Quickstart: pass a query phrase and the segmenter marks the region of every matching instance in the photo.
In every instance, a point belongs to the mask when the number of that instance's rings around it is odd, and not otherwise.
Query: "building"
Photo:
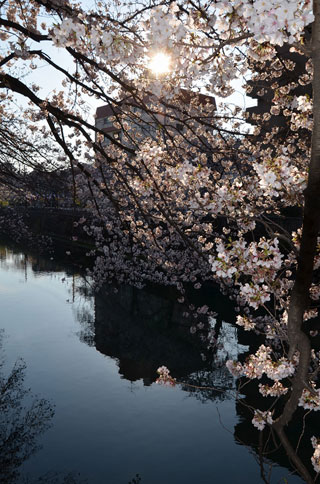
[[[95,126],[104,133],[103,145],[107,146],[111,143],[113,139],[119,141],[125,146],[133,147],[148,137],[156,139],[160,136],[163,137],[173,135],[184,130],[187,125],[187,120],[193,116],[200,123],[205,119],[210,126],[216,110],[216,103],[214,97],[181,89],[178,95],[173,99],[159,99],[154,96],[146,96],[142,99],[138,99],[132,96],[124,97],[120,102],[113,104],[107,104],[96,109]]]

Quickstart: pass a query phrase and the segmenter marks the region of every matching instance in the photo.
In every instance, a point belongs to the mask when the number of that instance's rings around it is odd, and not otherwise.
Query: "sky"
[[[63,90],[61,83],[65,76],[54,70],[44,62],[40,61],[36,70],[29,70],[29,73],[24,77],[24,81],[29,84],[34,83],[40,87],[40,96],[44,97],[50,95],[55,88],[58,91]],[[69,55],[64,49],[54,47],[50,42],[43,42],[40,47],[52,60],[68,71],[73,72],[74,68],[74,64]],[[227,98],[221,99],[215,96],[217,104],[221,101],[239,106],[243,109],[249,106],[255,105],[256,101],[246,96],[242,86],[242,80],[236,80],[233,85],[235,92]],[[102,105],[102,102],[93,97],[86,96],[86,101],[90,112],[88,121],[93,123],[95,111],[97,107]],[[94,7],[94,0],[82,0],[82,4],[86,7]],[[26,106],[28,101],[20,97],[17,102],[22,106]],[[39,44],[35,42],[31,46],[39,50]],[[49,18],[44,19],[48,24]]]

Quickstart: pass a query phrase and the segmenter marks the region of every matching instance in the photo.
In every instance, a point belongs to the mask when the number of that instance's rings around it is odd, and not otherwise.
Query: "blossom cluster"
[[[290,198],[297,197],[302,194],[303,191],[306,187],[306,173],[301,173],[288,156],[283,155],[275,158],[264,160],[263,163],[254,163],[254,169],[256,170],[259,180],[260,187],[271,197],[279,197],[285,190],[290,196]]]
[[[52,42],[59,47],[72,47],[85,53],[93,54],[103,62],[111,62],[115,67],[117,63],[126,64],[134,64],[143,68],[147,59],[160,49],[169,52],[174,66],[174,72],[170,75],[184,78],[184,84],[189,86],[193,85],[193,79],[206,73],[209,61],[212,72],[210,79],[212,91],[226,96],[232,92],[231,81],[246,70],[245,62],[239,62],[239,58],[235,58],[231,50],[227,49],[229,56],[219,56],[221,40],[241,45],[247,37],[259,44],[266,42],[276,45],[281,45],[285,42],[292,42],[299,39],[305,27],[313,22],[312,3],[308,0],[301,0],[293,2],[274,0],[267,2],[263,0],[238,0],[234,2],[224,0],[213,3],[205,16],[199,16],[192,7],[187,15],[176,2],[171,2],[167,5],[156,6],[148,10],[135,25],[129,24],[126,30],[117,29],[114,23],[107,21],[102,28],[87,20],[84,15],[77,17],[65,17],[51,29]],[[152,91],[160,93],[165,87],[164,83],[151,79],[141,82],[141,78],[135,86],[142,88],[148,86]],[[206,35],[214,31],[215,35]],[[239,42],[234,41],[239,35]],[[218,41],[212,40],[217,37]]]
[[[301,396],[299,400],[299,406],[302,406],[304,409],[317,411],[320,410],[320,389],[316,389],[315,386],[311,392],[310,390],[305,388],[303,391]]]
[[[84,25],[78,21],[75,21],[74,19],[66,17],[62,21],[60,25],[53,28],[52,37],[54,45],[58,46],[67,47],[78,44],[80,39],[86,35],[86,30]]]
[[[153,10],[149,25],[149,39],[153,47],[172,47],[172,38],[179,42],[185,37],[188,31],[188,25],[185,24],[177,17],[176,12],[180,10],[175,2],[172,2],[168,10],[167,11],[161,7],[157,7]],[[142,26],[146,26],[145,22]]]
[[[236,378],[237,378],[243,375],[243,367],[241,363],[237,361],[233,360],[227,360],[226,362],[226,366],[230,373]]]
[[[284,42],[293,42],[303,31],[304,27],[313,21],[314,17],[312,11],[312,4],[309,0],[303,1],[291,2],[287,0],[282,1],[276,0],[264,1],[266,0],[256,0],[252,2],[248,0],[239,0],[235,2],[221,1],[217,2],[217,20],[215,25],[219,30],[227,35],[228,29],[230,26],[234,28],[241,25],[241,21],[246,23],[247,27],[254,34],[254,38],[260,43],[267,42],[277,45],[283,45]]]
[[[285,394],[288,392],[288,388],[284,387],[284,385],[280,382],[276,380],[274,384],[271,386],[267,385],[259,384],[259,391],[263,396],[268,397],[266,396],[277,397]]]
[[[241,238],[232,242],[226,243],[220,239],[216,244],[217,256],[215,257],[211,256],[210,259],[212,271],[217,277],[225,279],[233,279],[235,284],[239,286],[240,292],[240,297],[253,308],[257,308],[270,299],[270,294],[272,291],[272,285],[277,273],[281,266],[283,257],[279,249],[278,242],[278,238],[268,242],[265,238],[261,238],[259,242],[252,242],[248,244],[245,240]],[[240,274],[252,277],[250,282],[243,283],[239,278]]]
[[[94,54],[95,58],[110,62],[129,62],[135,59],[137,63],[142,51],[137,45],[135,49],[135,56],[133,57],[133,48],[132,39],[116,31],[110,26],[106,29],[97,28],[89,24],[78,18],[73,18],[65,17],[60,24],[56,24],[53,28],[51,33],[53,43],[58,47],[71,47],[88,55]]]
[[[260,379],[264,374],[269,378],[275,381],[274,391],[279,386],[278,381],[293,375],[295,371],[295,364],[284,357],[274,361],[271,358],[272,348],[261,345],[255,354],[249,356],[244,364],[239,363],[241,362],[227,362],[227,367],[233,375],[240,376],[244,376],[250,379]]]
[[[315,471],[318,473],[320,472],[320,440],[314,436],[311,438],[311,442],[314,449],[315,449],[312,458],[311,456],[311,461]]]
[[[156,383],[161,384],[172,386],[175,386],[177,380],[170,375],[170,371],[166,366],[162,366],[158,368],[157,372],[159,375],[158,380],[157,378]]]
[[[255,328],[255,322],[251,319],[249,317],[245,316],[238,315],[236,320],[236,324],[244,328],[245,331],[249,331]]]
[[[264,0],[257,0],[254,2],[245,2],[243,9],[243,14],[247,21],[248,27],[255,35],[255,39],[261,43],[266,41],[272,44],[281,45],[286,41],[293,42],[302,33],[305,26],[313,22],[314,18],[312,11],[312,3],[307,0],[305,1],[293,2],[286,0],[271,0],[267,2]]]
[[[266,424],[272,425],[273,421],[272,417],[272,413],[269,411],[267,411],[255,410],[253,420],[252,418],[252,423],[257,429],[261,431],[265,428]]]

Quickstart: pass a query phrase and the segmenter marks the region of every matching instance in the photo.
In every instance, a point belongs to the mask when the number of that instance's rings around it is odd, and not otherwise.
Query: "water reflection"
[[[291,379],[292,389],[284,398],[263,397],[258,390],[258,381],[248,381],[242,378],[238,380],[238,387],[242,396],[236,400],[236,409],[239,416],[239,421],[234,430],[235,439],[240,443],[249,447],[253,450],[261,470],[261,477],[265,483],[274,482],[270,476],[275,465],[288,468],[292,474],[299,475],[307,483],[319,482],[319,475],[314,470],[311,459],[314,450],[311,443],[311,437],[320,435],[320,422],[317,412],[304,409],[298,405],[299,397],[294,402],[295,394],[301,386],[305,387],[305,382],[300,382],[298,370],[295,377]],[[257,431],[251,424],[253,412],[256,408],[266,411],[271,409],[274,422],[273,426],[268,426],[261,432]],[[262,383],[267,382],[262,379]]]
[[[293,419],[288,426],[285,427],[285,440],[280,439],[274,429],[267,427],[261,432],[257,431],[251,423],[252,415],[252,405],[262,410],[273,402],[268,398],[267,402],[263,401],[257,390],[257,384],[249,383],[241,392],[247,394],[236,402],[236,409],[239,417],[239,421],[234,430],[234,436],[237,442],[253,450],[255,457],[260,468],[263,482],[270,483],[274,482],[273,479],[272,471],[275,466],[285,467],[293,474],[301,475],[303,478],[303,482],[318,482],[317,476],[315,476],[311,461],[313,450],[311,443],[311,437],[314,435],[319,435],[320,428],[319,417],[315,412],[307,413],[300,408],[296,412]],[[281,414],[281,409],[278,409],[277,415]]]
[[[161,365],[166,365],[179,382],[185,394],[202,403],[214,402],[218,404],[234,397],[237,390],[235,382],[225,366],[226,359],[238,359],[240,353],[247,351],[249,346],[258,342],[245,338],[238,344],[238,329],[222,321],[224,308],[215,304],[214,309],[219,312],[219,316],[214,324],[218,343],[214,352],[209,354],[206,349],[206,343],[199,337],[194,337],[190,332],[190,322],[184,317],[185,307],[151,289],[142,291],[124,285],[115,293],[112,288],[106,293],[94,294],[91,289],[90,282],[70,269],[67,273],[64,266],[55,261],[45,259],[36,255],[16,253],[0,247],[0,266],[4,269],[16,268],[24,274],[27,282],[29,271],[38,276],[56,277],[66,286],[68,302],[78,323],[77,335],[82,342],[94,348],[100,353],[112,358],[117,364],[118,371],[122,378],[132,382],[140,380],[148,388],[157,377],[156,370]],[[235,426],[229,429],[234,434],[235,440],[253,451],[261,468],[261,482],[278,482],[272,476],[268,477],[269,467],[278,464],[292,472],[293,468],[276,438],[265,431],[260,434],[252,425],[252,407],[264,408],[262,404],[256,387],[248,385],[241,390],[242,396],[235,404],[238,420]],[[27,452],[18,454],[12,462],[16,462],[11,471],[16,473],[22,462],[36,450],[36,437],[46,430],[50,424],[43,418],[44,423],[31,433]],[[310,464],[310,428],[308,416],[304,439],[301,444],[300,458]],[[35,481],[41,484],[45,482],[80,482],[73,476],[47,475]],[[299,423],[295,422],[290,427],[290,438],[296,445],[303,423],[300,415]],[[41,405],[34,407],[44,418],[49,408]],[[312,434],[320,434],[315,427],[320,426],[317,421],[310,417],[310,423],[314,426]],[[132,484],[140,483],[140,475],[131,480]],[[7,480],[0,474],[0,482],[12,482]],[[136,466],[131,476],[141,468]],[[1,463],[1,468],[5,469],[5,465]],[[103,400],[103,394],[98,396]],[[294,478],[293,482],[300,482]]]
[[[104,289],[97,294],[92,291],[90,282],[80,275],[71,271],[60,279],[68,287],[69,297],[67,302],[72,303],[74,315],[80,326],[78,334],[81,341],[95,348],[103,354],[116,359],[120,375],[131,382],[141,380],[148,386],[157,379],[156,369],[161,365],[167,365],[181,382],[190,375],[190,381],[198,380],[200,375],[208,380],[212,378],[227,388],[232,387],[232,378],[224,365],[225,359],[237,357],[239,352],[243,350],[241,345],[237,345],[237,337],[236,330],[222,322],[223,305],[214,326],[219,347],[224,349],[212,353],[207,351],[207,342],[202,339],[202,333],[198,332],[195,337],[190,331],[190,320],[184,316],[186,307],[167,294],[163,295],[152,289],[141,290],[128,286],[122,286],[116,289]],[[36,275],[60,273],[63,267],[55,260],[49,260],[37,255],[23,254],[9,250],[5,247],[0,247],[0,268],[8,270],[13,266],[26,274],[26,281],[29,269]]]
[[[19,469],[26,460],[39,449],[38,439],[45,431],[49,429],[54,413],[54,407],[50,402],[42,398],[33,397],[29,389],[25,388],[24,383],[26,366],[23,360],[17,360],[9,374],[5,374],[4,368],[3,347],[3,339],[4,335],[2,330],[0,334],[0,352],[1,356],[0,365],[0,483],[5,484],[16,482],[20,473]]]
[[[104,354],[117,359],[120,375],[130,381],[135,381],[142,379],[145,385],[150,385],[157,377],[156,369],[162,364],[166,364],[179,377],[203,368],[204,364],[200,355],[199,342],[194,339],[190,333],[189,327],[184,327],[183,322],[173,301],[167,300],[156,295],[130,287],[126,286],[120,288],[116,294],[110,290],[107,295],[99,294],[95,296],[94,344],[97,350]]]
[[[56,258],[46,258],[36,253],[21,252],[21,248],[9,248],[4,245],[0,245],[0,265],[2,270],[8,271],[14,268],[21,271],[24,274],[26,282],[28,278],[28,271],[31,271],[35,276],[39,276],[50,273],[65,272],[70,275],[74,272],[74,270],[71,265],[68,271],[68,266],[64,263],[59,262]]]
[[[97,350],[104,354],[117,359],[120,375],[130,381],[143,380],[145,385],[149,385],[156,379],[156,369],[162,364],[168,367],[178,381],[180,386],[187,394],[203,403],[235,399],[236,411],[240,421],[234,428],[234,437],[237,442],[253,450],[260,468],[261,481],[269,484],[275,482],[275,467],[287,468],[292,479],[296,472],[296,463],[293,463],[289,451],[289,445],[284,445],[273,431],[268,429],[261,433],[252,424],[253,408],[266,409],[270,407],[270,399],[263,398],[258,391],[258,382],[252,382],[240,388],[245,397],[236,397],[237,385],[225,365],[226,359],[238,359],[241,353],[253,351],[260,342],[251,334],[247,335],[242,331],[242,345],[238,343],[238,329],[218,319],[216,323],[217,341],[216,351],[203,358],[206,348],[204,342],[190,334],[189,322],[184,319],[183,314],[184,308],[171,301],[149,291],[143,291],[124,286],[115,294],[111,291],[106,295],[94,295],[95,317],[91,327],[92,341]],[[317,420],[312,418],[307,432],[304,428],[303,412],[299,412],[288,430],[288,439],[295,448],[303,431],[302,449],[299,459],[307,462],[308,469],[312,474],[310,437],[314,434]]]

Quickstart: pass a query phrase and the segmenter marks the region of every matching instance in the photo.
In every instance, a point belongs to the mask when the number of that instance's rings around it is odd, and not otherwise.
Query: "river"
[[[37,257],[3,245],[0,249],[1,350],[3,355],[0,371],[3,384],[14,366],[19,369],[12,384],[11,396],[0,421],[0,464],[2,475],[1,483],[34,483],[147,484],[254,484],[262,482],[256,448],[238,437],[256,431],[237,409],[234,398],[235,382],[222,363],[228,358],[235,358],[248,348],[237,341],[237,330],[227,322],[222,323],[219,335],[218,348],[213,361],[203,361],[198,345],[192,342],[192,335],[179,322],[179,312],[174,314],[175,324],[167,324],[166,315],[172,304],[156,296],[121,287],[117,294],[110,288],[109,294],[97,296],[92,292],[90,285],[76,269],[48,258]],[[283,466],[269,460],[272,471],[271,482],[302,483],[299,478],[291,474],[284,461]],[[165,363],[182,384],[171,387],[156,384],[156,367]],[[216,389],[204,391],[192,388],[189,384],[210,385]],[[29,395],[22,393],[30,387]]]

